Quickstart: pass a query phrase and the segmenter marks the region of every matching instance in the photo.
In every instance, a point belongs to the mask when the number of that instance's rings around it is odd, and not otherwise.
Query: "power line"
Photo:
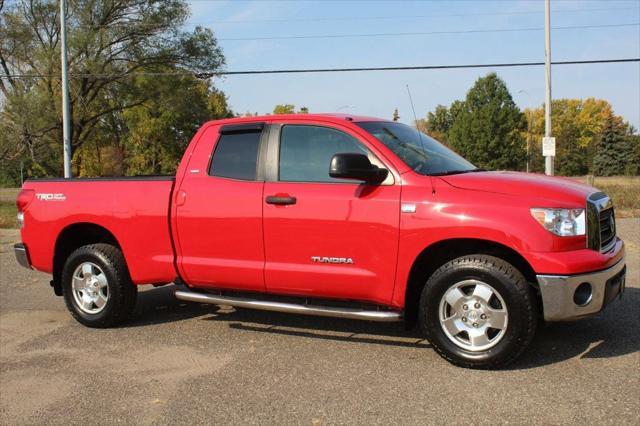
[[[419,32],[380,33],[346,34],[305,35],[295,36],[275,36],[253,37],[225,38],[219,38],[218,41],[246,41],[269,40],[302,39],[351,38],[376,37],[401,36],[443,35],[446,34],[466,34],[489,33],[516,32],[543,31],[545,27],[531,27],[527,28],[484,29],[470,30],[449,30],[441,31]],[[640,23],[637,22],[633,23],[611,24],[570,26],[560,26],[551,28],[554,30],[562,30],[585,29],[602,28],[625,27],[638,26]]]
[[[285,18],[263,19],[229,20],[198,21],[194,22],[185,22],[184,25],[189,26],[205,26],[225,24],[281,23],[286,22],[313,22],[371,20],[389,20],[412,19],[428,19],[454,17],[495,16],[530,15],[536,15],[544,12],[538,11],[512,11],[510,12],[489,12],[417,15],[377,16],[368,17],[364,16],[330,17],[299,17]],[[138,22],[133,20],[128,22],[116,22],[107,24],[87,25],[80,25],[75,28],[92,29],[105,28],[128,27],[132,25],[139,27],[148,27],[153,28],[163,26],[159,23],[152,23]],[[606,8],[572,9],[556,10],[552,13],[604,12],[611,11],[640,10],[637,7],[622,7],[620,8]]]
[[[380,20],[413,19],[429,19],[447,17],[489,16],[535,15],[543,14],[544,12],[540,10],[532,10],[530,11],[492,12],[442,14],[420,15],[375,16],[358,16],[336,17],[297,17],[285,18],[263,19],[225,20],[199,22],[202,24],[232,24],[282,22],[307,22],[332,21]],[[612,11],[637,10],[637,7],[622,7],[620,8],[600,8],[555,10],[551,13],[570,13],[591,12]],[[196,26],[199,23],[189,23]]]
[[[450,69],[493,68],[518,67],[543,66],[545,62],[513,62],[509,63],[473,64],[445,65],[403,66],[393,67],[366,67],[344,68],[319,68],[297,69],[262,70],[227,71],[213,72],[138,72],[115,74],[70,74],[69,78],[107,78],[133,76],[194,76],[200,78],[205,78],[225,76],[266,74],[289,74],[312,73],[357,72],[386,71],[400,71],[423,70]],[[552,65],[574,65],[640,62],[640,58],[629,58],[588,60],[552,61]],[[4,79],[13,78],[60,78],[60,75],[30,74],[12,74],[0,76]]]

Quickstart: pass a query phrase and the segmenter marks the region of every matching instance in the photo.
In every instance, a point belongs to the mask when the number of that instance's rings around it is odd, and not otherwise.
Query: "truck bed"
[[[26,190],[32,190],[36,193],[25,211],[24,226],[21,231],[22,240],[27,247],[32,265],[36,270],[51,273],[53,269],[52,249],[64,231],[83,224],[95,224],[105,229],[114,237],[124,254],[132,278],[135,283],[171,282],[176,276],[174,261],[174,251],[171,238],[169,214],[171,196],[175,178],[171,176],[142,176],[138,177],[52,179],[27,180],[22,188]]]

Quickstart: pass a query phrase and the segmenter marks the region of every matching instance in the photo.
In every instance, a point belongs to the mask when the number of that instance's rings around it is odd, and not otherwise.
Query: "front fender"
[[[443,241],[457,239],[466,239],[484,241],[504,246],[518,253],[535,270],[533,262],[539,254],[574,250],[579,247],[584,248],[586,243],[584,237],[560,238],[553,235],[540,226],[530,214],[530,208],[536,204],[544,205],[549,201],[539,200],[534,197],[523,197],[459,189],[446,185],[441,185],[428,192],[424,186],[410,186],[403,188],[402,204],[415,204],[415,212],[402,213],[400,220],[400,236],[397,274],[392,300],[394,306],[403,307],[410,273],[417,258],[425,249]]]

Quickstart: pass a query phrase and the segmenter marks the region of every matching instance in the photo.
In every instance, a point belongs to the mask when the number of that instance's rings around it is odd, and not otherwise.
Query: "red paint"
[[[370,119],[355,116],[351,122],[342,115],[276,115],[229,119],[206,123],[197,133],[186,151],[173,181],[83,181],[59,182],[27,181],[16,203],[26,213],[22,237],[35,269],[51,273],[55,241],[65,228],[76,223],[94,223],[110,231],[122,248],[134,283],[170,282],[179,275],[193,287],[224,288],[366,301],[402,308],[408,276],[415,260],[424,249],[446,239],[471,238],[496,242],[517,251],[538,274],[576,274],[603,269],[614,264],[625,254],[622,240],[607,255],[586,248],[585,237],[559,238],[544,230],[529,214],[532,207],[585,208],[585,197],[596,190],[566,179],[511,172],[485,172],[429,178],[415,173],[381,143],[353,123]],[[322,125],[345,131],[358,139],[384,163],[393,177],[392,185],[376,186],[336,183],[249,182],[209,176],[207,172],[221,125],[255,121]],[[264,203],[268,195],[296,197],[294,205],[275,205]],[[322,263],[311,260],[316,255],[351,259],[353,263]],[[64,194],[65,200],[40,200],[36,194]],[[400,213],[400,204],[416,204],[416,213]]]

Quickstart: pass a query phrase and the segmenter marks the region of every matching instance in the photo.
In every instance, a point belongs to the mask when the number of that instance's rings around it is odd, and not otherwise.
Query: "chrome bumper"
[[[15,256],[19,264],[24,267],[31,269],[31,266],[26,245],[19,243],[14,245],[14,250]]]
[[[551,275],[537,275],[543,303],[544,319],[548,321],[563,321],[572,320],[598,313],[608,304],[624,291],[626,270],[625,259],[623,258],[615,265],[605,270],[586,274],[565,276]]]

